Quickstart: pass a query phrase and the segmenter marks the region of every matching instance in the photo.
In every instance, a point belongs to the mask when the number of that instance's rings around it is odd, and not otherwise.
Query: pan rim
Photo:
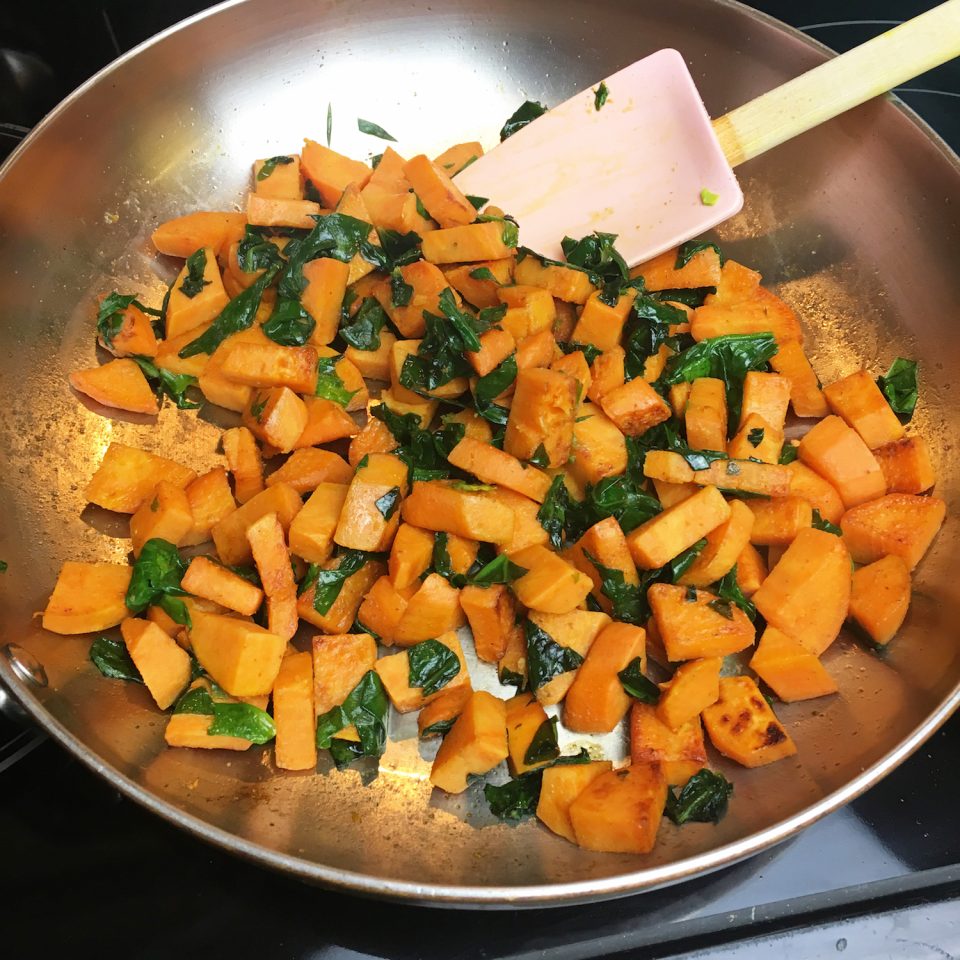
[[[660,888],[727,867],[780,843],[864,793],[905,760],[934,734],[960,705],[960,682],[910,735],[843,786],[784,820],[711,850],[657,867],[645,868],[599,879],[517,886],[482,886],[415,882],[376,877],[299,858],[244,839],[180,809],[136,783],[85,745],[46,709],[38,697],[16,675],[4,658],[0,658],[0,679],[44,731],[125,796],[191,834],[226,851],[316,884],[350,893],[408,903],[440,907],[501,908],[565,906],[620,897]],[[0,167],[0,183],[38,136],[87,92],[140,53],[181,31],[249,0],[227,0],[170,26],[115,59],[66,96],[34,128]],[[772,27],[827,57],[836,55],[829,47],[771,16],[735,0],[709,0]],[[885,98],[926,136],[960,177],[960,158],[922,118],[896,95],[890,92]]]

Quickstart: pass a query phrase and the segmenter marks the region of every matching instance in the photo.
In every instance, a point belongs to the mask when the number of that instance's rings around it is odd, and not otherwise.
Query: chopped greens
[[[461,667],[459,659],[454,651],[436,639],[429,639],[411,646],[408,651],[409,669],[408,681],[410,686],[420,688],[423,696],[428,696],[440,690],[454,679],[460,672]]]
[[[496,279],[489,267],[480,267],[474,269],[469,272],[469,277],[478,280],[487,280],[496,282]]]
[[[272,175],[278,165],[288,165],[293,163],[293,157],[284,155],[278,155],[265,160],[257,174],[256,178],[258,182],[262,182]]]
[[[748,431],[747,438],[748,442],[755,448],[759,446],[763,442],[765,435],[765,428],[753,428]]]
[[[380,497],[374,501],[374,505],[383,517],[385,521],[389,521],[393,517],[400,505],[401,499],[401,493],[400,488],[395,486]]]
[[[186,390],[198,382],[196,377],[188,374],[175,374],[164,368],[158,367],[150,358],[135,355],[130,358],[137,363],[144,374],[150,381],[154,381],[153,385],[158,397],[167,396],[174,402],[179,409],[198,409],[202,403],[189,400],[186,395]]]
[[[304,308],[298,299],[278,299],[272,314],[262,326],[263,333],[270,339],[283,346],[302,346],[307,343],[316,326],[315,320]]]
[[[539,727],[525,752],[523,760],[524,764],[531,765],[552,761],[560,757],[560,750],[558,742],[557,731],[558,717],[548,717]]]
[[[211,736],[218,735],[237,737],[255,744],[265,744],[276,737],[276,727],[272,717],[263,710],[249,703],[243,702],[219,702],[212,700],[213,721],[208,728],[207,734]]]
[[[523,774],[500,785],[486,784],[484,788],[484,795],[491,813],[499,819],[507,821],[519,821],[535,815],[542,788],[543,767]],[[561,755],[546,763],[546,767],[573,764],[590,763],[590,757],[585,748],[575,755]]]
[[[489,373],[477,379],[474,390],[474,395],[477,413],[494,424],[505,425],[510,412],[504,407],[494,403],[494,399],[499,396],[511,386],[516,379],[518,371],[516,354],[511,354]]]
[[[395,268],[392,272],[390,281],[391,295],[391,304],[395,307],[404,307],[409,305],[414,293],[413,286],[405,282],[399,268]]]
[[[386,741],[386,721],[388,702],[386,694],[378,674],[373,670],[368,670],[341,704],[317,718],[316,741],[318,749],[330,749],[338,766],[348,763],[361,756],[377,757],[383,754]],[[351,749],[342,745],[346,742],[337,739],[336,734],[350,725],[354,726],[359,736],[359,744]]]
[[[596,569],[601,579],[601,592],[611,601],[613,617],[618,620],[642,626],[647,620],[649,615],[644,592],[640,584],[627,583],[623,570],[606,566],[584,549],[584,556]]]
[[[191,626],[189,613],[181,598],[187,594],[181,587],[181,580],[186,571],[187,565],[173,544],[160,538],[152,538],[144,544],[134,564],[128,589],[125,598],[125,604],[132,613],[139,613],[152,605],[159,605],[178,624]]]
[[[203,287],[211,282],[204,279],[204,274],[206,266],[206,253],[204,248],[200,248],[188,257],[185,264],[187,274],[179,289],[188,298],[192,299],[202,292]]]
[[[565,672],[577,669],[583,662],[583,656],[571,648],[562,646],[533,621],[528,619],[522,623],[527,642],[527,658],[530,689],[537,690],[555,677]]]
[[[627,694],[641,702],[649,704],[658,704],[661,695],[659,687],[642,673],[642,661],[640,657],[636,657],[628,663],[626,667],[617,674],[622,687]]]
[[[326,143],[329,149],[331,144],[332,136],[333,118],[332,103],[328,102],[328,105],[326,119]]]
[[[609,96],[609,92],[605,82],[601,82],[594,92],[594,105],[595,111],[599,111],[605,104]]]
[[[315,396],[332,401],[346,408],[356,392],[347,390],[336,369],[336,364],[340,358],[327,356],[318,358],[317,373],[317,384],[315,390]]]
[[[452,422],[435,431],[421,429],[419,417],[413,413],[399,415],[382,403],[371,408],[370,415],[384,422],[400,446],[392,452],[408,465],[411,480],[441,479],[450,476],[450,466],[447,460],[448,454],[465,435],[465,428],[462,423]]]
[[[905,424],[912,419],[918,398],[917,362],[897,357],[886,373],[878,378],[877,384],[900,421]]]
[[[536,119],[547,112],[547,108],[536,101],[526,101],[507,119],[500,132],[500,141],[502,142]]]
[[[89,657],[104,677],[140,683],[144,680],[129,654],[123,640],[101,636],[94,640],[90,648]]]
[[[370,121],[358,118],[357,123],[360,132],[369,135],[385,140],[396,142],[396,138],[390,134],[379,125]]]
[[[715,242],[709,241],[687,241],[679,247],[674,267],[675,270],[679,270],[686,266],[695,255],[707,249],[712,249],[717,253],[721,267],[725,262],[725,257],[721,249]]]
[[[673,788],[668,789],[665,813],[674,824],[681,825],[687,822],[707,822],[718,823],[726,813],[729,798],[733,791],[733,785],[721,774],[704,768],[694,775],[677,795]]]
[[[713,589],[718,595],[720,599],[728,603],[732,603],[739,607],[748,617],[752,621],[756,620],[757,612],[755,605],[743,593],[737,579],[737,568],[736,563],[727,574],[719,580]]]
[[[101,301],[98,311],[96,325],[99,336],[108,347],[112,347],[114,339],[122,328],[124,320],[123,314],[131,304],[145,312],[151,312],[138,301],[135,294],[122,295],[114,291]]]
[[[778,465],[788,465],[797,459],[798,453],[798,446],[787,441],[783,446],[778,461]]]
[[[506,553],[498,556],[482,567],[474,574],[469,577],[469,584],[477,586],[488,586],[496,584],[505,584],[513,582],[523,576],[527,570],[510,560]]]
[[[815,507],[812,513],[812,521],[811,525],[813,528],[833,534],[837,536],[842,536],[842,531],[840,527],[823,518],[819,509]]]
[[[361,570],[371,557],[367,552],[352,549],[343,551],[337,559],[339,564],[333,569],[324,569],[318,564],[310,564],[307,572],[298,590],[298,594],[303,594],[315,585],[314,608],[318,614],[326,615],[338,597],[346,580]]]
[[[367,297],[363,301],[359,309],[353,317],[343,316],[339,328],[339,335],[348,344],[359,350],[367,351],[379,349],[381,344],[380,333],[388,321],[387,315],[378,301],[373,297]]]

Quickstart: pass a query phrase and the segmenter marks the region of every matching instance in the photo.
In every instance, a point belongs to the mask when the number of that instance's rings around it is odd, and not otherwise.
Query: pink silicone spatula
[[[521,243],[550,258],[562,258],[560,239],[601,231],[618,234],[617,248],[632,266],[698,235],[739,212],[744,200],[732,168],[960,54],[960,0],[950,0],[814,69],[711,122],[681,54],[664,48],[606,78],[607,101],[597,110],[596,87],[584,90],[529,124],[458,174],[455,183],[465,193],[487,197],[518,220]]]

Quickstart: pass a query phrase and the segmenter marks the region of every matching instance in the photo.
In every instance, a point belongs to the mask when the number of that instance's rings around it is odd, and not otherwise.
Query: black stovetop
[[[5,958],[55,957],[201,958],[244,957],[350,960],[366,958],[534,958],[714,956],[748,958],[878,957],[912,960],[960,955],[960,837],[955,812],[960,796],[960,716],[954,718],[913,757],[864,796],[783,845],[732,868],[668,889],[604,904],[548,910],[481,913],[380,904],[311,888],[208,847],[126,800],[49,741],[0,717],[0,914]],[[75,0],[0,5],[0,157],[59,99],[108,60],[176,20],[210,5],[196,0]],[[759,0],[752,5],[795,25],[835,49],[843,50],[931,6],[926,0]],[[956,61],[920,77],[898,92],[956,149],[960,149],[960,65]]]

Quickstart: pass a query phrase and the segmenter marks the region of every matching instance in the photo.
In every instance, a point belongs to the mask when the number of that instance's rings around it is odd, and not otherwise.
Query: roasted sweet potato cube
[[[430,231],[423,238],[422,250],[425,261],[436,264],[462,263],[502,259],[514,255],[515,249],[504,242],[505,225],[498,221],[490,221]]]
[[[512,595],[504,584],[495,584],[488,587],[468,585],[461,590],[459,601],[470,626],[478,659],[495,664],[504,656],[514,623],[516,610]]]
[[[655,291],[719,286],[722,274],[719,255],[713,247],[708,247],[693,254],[685,264],[678,269],[677,265],[678,248],[672,249],[630,269],[630,277],[643,276],[646,290]]]
[[[476,217],[476,210],[473,205],[455,185],[446,172],[425,155],[421,154],[409,159],[404,168],[404,174],[431,217],[443,228],[453,227],[472,223]]]
[[[505,543],[511,540],[514,530],[514,515],[512,510],[495,499],[490,493],[465,489],[455,481],[415,481],[411,493],[403,500],[402,515],[406,522],[428,530],[447,532],[482,542]]]
[[[780,699],[786,702],[815,698],[837,692],[837,686],[817,657],[796,641],[775,627],[768,624],[749,663],[749,667],[769,686]]]
[[[377,561],[368,561],[365,565],[345,580],[335,600],[325,613],[318,611],[315,604],[315,587],[311,587],[299,595],[297,605],[298,616],[327,633],[342,634],[349,630],[356,620],[361,602],[378,578],[386,572],[384,564]],[[339,567],[343,557],[337,557],[323,563],[324,569],[334,569]]]
[[[829,407],[818,380],[799,342],[790,340],[778,343],[778,352],[769,360],[775,372],[787,378],[790,383],[790,399],[795,414],[799,417],[812,417],[821,418],[829,414]]]
[[[269,632],[288,640],[292,639],[299,625],[296,598],[297,585],[294,579],[283,528],[276,514],[271,513],[259,518],[247,528],[246,535],[266,598]]]
[[[264,488],[262,459],[253,434],[244,426],[224,431],[222,442],[229,469],[234,479],[234,491],[237,501],[243,504],[261,492]]]
[[[344,357],[352,362],[365,378],[373,380],[385,381],[389,379],[390,373],[390,357],[393,345],[398,338],[388,330],[381,330],[379,335],[380,341],[380,346],[373,350],[361,350],[349,344],[344,352]]]
[[[618,853],[648,853],[654,846],[666,799],[667,783],[659,766],[655,764],[633,764],[600,775],[591,781],[569,807],[569,815],[578,845],[589,850]]]
[[[313,676],[313,698],[316,717],[321,716],[342,703],[369,670],[373,670],[377,657],[376,641],[367,633],[352,634],[322,635],[314,636],[312,640]]]
[[[279,483],[258,494],[238,509],[213,526],[211,533],[220,560],[227,565],[240,565],[248,562],[252,557],[246,535],[247,528],[257,520],[269,513],[276,513],[284,530],[289,530],[291,523],[303,505],[298,493],[287,484]]]
[[[551,480],[547,474],[533,466],[523,463],[511,454],[465,436],[449,453],[448,459],[451,464],[475,476],[482,483],[493,484],[510,489],[540,503],[545,499]]]
[[[662,721],[653,705],[637,702],[632,705],[630,720],[630,739],[631,759],[634,764],[652,764],[659,765],[668,784],[672,786],[682,786],[706,764],[707,756],[700,719],[696,716],[675,730]]]
[[[689,587],[661,583],[650,586],[647,596],[669,661],[725,656],[746,648],[754,642],[755,633],[753,625],[740,608],[725,601],[719,601],[715,595]]]
[[[394,640],[398,645],[407,646],[436,637],[440,634],[459,629],[466,622],[459,601],[459,592],[444,578],[435,573],[427,576],[410,599],[395,629]]]
[[[321,205],[313,201],[302,199],[279,199],[264,197],[255,193],[247,195],[246,212],[248,223],[258,226],[277,227],[290,227],[310,230],[316,223],[314,218],[322,213]]]
[[[210,600],[224,607],[246,616],[252,616],[259,608],[263,599],[263,591],[252,583],[232,571],[204,556],[197,556],[192,559],[181,582],[182,588],[192,595]]]
[[[795,461],[786,466],[790,473],[790,496],[804,498],[813,509],[819,510],[821,518],[837,525],[844,512],[843,502],[840,495],[831,483],[799,461]]]
[[[453,177],[484,153],[482,146],[479,142],[464,142],[453,146],[449,148],[435,158],[433,162],[445,172],[449,177]]]
[[[936,481],[936,473],[930,455],[929,447],[923,437],[911,436],[880,446],[872,451],[885,477],[888,493],[921,494],[933,487]]]
[[[164,711],[173,704],[190,680],[190,655],[159,627],[148,620],[128,618],[121,623],[121,633],[129,655],[139,671],[148,690],[159,708]]]
[[[874,380],[865,370],[860,370],[825,387],[823,393],[833,413],[839,416],[858,433],[868,448],[872,450],[901,439],[906,431]]]
[[[371,453],[389,453],[395,450],[398,444],[390,431],[382,421],[371,417],[363,428],[350,442],[348,453],[348,461],[351,468],[350,475],[344,482],[348,483],[352,480],[353,472],[364,457]]]
[[[570,805],[595,778],[612,770],[612,763],[608,761],[593,761],[588,763],[556,766],[543,771],[541,790],[536,813],[538,818],[553,832],[575,844],[576,840],[569,814]]]
[[[790,382],[788,378],[775,373],[750,371],[745,375],[739,427],[742,427],[750,416],[757,415],[773,428],[782,432],[790,399]]]
[[[229,694],[236,697],[251,697],[269,693],[276,678],[287,643],[286,638],[275,635],[251,622],[236,617],[194,612],[189,634],[193,652],[208,675]]]
[[[355,183],[361,190],[371,176],[371,170],[367,165],[344,156],[314,141],[307,139],[301,152],[301,168],[304,179],[311,183],[319,195],[324,206],[328,208],[335,207],[348,184]]]
[[[706,587],[725,576],[737,562],[738,558],[749,544],[754,523],[754,515],[745,502],[732,499],[729,503],[730,513],[727,520],[706,535],[707,544],[679,580],[679,584]]]
[[[688,444],[695,449],[721,451],[726,450],[727,434],[727,413],[725,385],[722,379],[703,377],[692,382],[684,413]]]
[[[670,407],[646,381],[638,378],[625,383],[603,394],[600,398],[600,404],[605,413],[626,436],[637,436],[670,418],[672,412]]]
[[[316,736],[316,715],[314,705],[314,685],[312,655],[310,651],[294,653],[284,658],[272,691],[273,701],[273,714],[276,727],[275,758],[278,768],[290,770],[308,770],[316,766],[317,759]]]
[[[726,445],[727,454],[731,459],[746,460],[751,458],[770,464],[778,464],[784,444],[783,431],[772,426],[758,414],[754,413],[743,419],[742,426]]]
[[[178,546],[193,529],[193,518],[186,492],[180,487],[170,482],[161,480],[156,486],[153,497],[145,501],[130,518],[130,532],[134,557],[139,556],[142,547],[149,539],[160,538]]]
[[[402,523],[398,529],[392,545],[389,560],[389,572],[395,587],[403,590],[418,581],[420,576],[431,564],[435,538],[433,531],[427,531],[408,523]]]
[[[185,258],[201,247],[211,247],[218,256],[229,243],[243,239],[246,223],[245,215],[237,212],[214,212],[202,211],[169,220],[163,223],[152,232],[151,239],[156,250],[166,255]]]
[[[897,555],[889,555],[855,571],[853,575],[849,609],[849,615],[870,637],[875,644],[885,645],[893,638],[905,619],[911,598],[911,585],[910,572],[903,560]]]
[[[431,770],[430,779],[433,785],[450,793],[460,793],[466,789],[468,774],[482,775],[504,760],[508,756],[506,729],[506,707],[504,702],[486,692],[476,691],[472,696],[441,745]]]
[[[548,535],[537,518],[540,505],[526,497],[507,489],[498,489],[489,493],[492,499],[506,507],[512,512],[514,521],[512,534],[509,540],[496,546],[498,553],[512,554],[529,546],[547,544]]]
[[[636,297],[636,290],[629,289],[620,295],[615,305],[608,305],[602,300],[600,291],[591,294],[586,301],[572,335],[572,340],[578,343],[590,344],[604,351],[619,345],[625,323]]]
[[[172,285],[166,307],[165,326],[166,339],[176,339],[191,331],[198,336],[200,329],[211,324],[227,305],[230,298],[225,290],[214,249],[209,246],[192,251],[189,259]],[[188,280],[198,269],[202,277],[200,290],[195,288]]]
[[[283,465],[266,478],[266,485],[271,486],[281,482],[287,483],[301,494],[311,493],[322,483],[332,483],[340,485],[348,485],[354,477],[354,469],[339,455],[330,451],[310,447],[294,451]]]
[[[106,509],[122,513],[134,514],[147,498],[152,498],[157,483],[162,480],[184,488],[197,477],[196,472],[171,460],[113,441],[109,446],[100,465],[87,485],[85,495],[88,501]]]
[[[497,294],[500,287],[514,283],[514,258],[509,258],[442,268],[443,272],[450,286],[458,292],[469,303],[479,309],[498,306],[500,302]]]
[[[456,634],[452,631],[428,639],[435,639],[446,646],[455,653],[459,661],[459,671],[448,683],[438,690],[426,695],[420,687],[410,686],[410,650],[404,650],[378,659],[374,666],[395,709],[402,714],[418,710],[443,693],[464,685],[469,685],[470,680],[462,649]]]
[[[611,623],[610,617],[604,613],[584,610],[573,610],[568,613],[559,614],[532,612],[529,619],[538,626],[561,647],[568,647],[584,657],[602,630]],[[533,691],[541,705],[548,706],[560,702],[569,690],[576,676],[576,670],[569,670],[555,676]],[[525,648],[512,652],[523,660],[525,669],[529,656]],[[512,637],[505,658],[511,655]]]
[[[521,603],[533,610],[548,613],[563,614],[574,610],[586,597],[593,587],[591,579],[555,553],[543,546],[535,545],[514,553],[511,559],[528,571],[512,584],[514,592]]]
[[[570,454],[577,403],[577,381],[563,373],[535,367],[518,373],[513,401],[504,439],[504,450],[520,460],[529,461],[542,446],[546,454],[548,467],[564,466]]]
[[[341,307],[345,296],[350,268],[349,264],[333,258],[326,257],[308,261],[303,267],[303,276],[305,284],[301,297],[302,306],[315,321],[315,326],[309,341],[314,346],[330,344],[336,336],[340,321]]]
[[[702,486],[715,485],[724,489],[760,494],[770,497],[787,496],[790,490],[790,474],[785,466],[774,464],[756,463],[749,460],[717,460],[710,463],[708,468],[694,471],[680,454],[670,451],[653,450],[646,456],[644,464],[644,475],[649,478],[672,483],[696,483]]]
[[[114,359],[102,365],[85,370],[72,371],[68,378],[72,387],[104,406],[147,415],[155,415],[160,411],[157,398],[138,364],[132,359]]]
[[[556,314],[554,301],[549,292],[536,286],[515,285],[500,287],[497,292],[499,300],[508,307],[501,323],[504,329],[510,332],[518,344],[522,341],[537,334],[551,332]]]
[[[801,531],[751,598],[767,622],[795,639],[814,655],[819,656],[836,638],[846,616],[850,593],[850,557],[842,539],[824,531],[810,528]]]
[[[754,516],[754,521],[749,540],[756,546],[785,546],[793,542],[800,530],[811,527],[812,519],[812,508],[810,502],[800,497],[791,496],[775,499],[749,501],[748,506]]]
[[[621,475],[626,470],[627,456],[624,436],[615,424],[596,405],[584,403],[579,410],[573,430],[572,462],[568,470],[581,485],[596,484],[604,477]]]
[[[392,645],[395,640],[395,631],[412,596],[417,589],[412,585],[399,589],[395,587],[388,576],[382,576],[373,585],[364,597],[357,614],[358,622],[373,633],[386,645]]]
[[[795,754],[796,747],[753,680],[745,676],[720,678],[720,700],[703,711],[703,721],[708,735],[714,747],[722,754],[749,768],[758,767]]]
[[[615,621],[601,630],[587,652],[584,662],[576,671],[573,682],[564,700],[563,715],[564,725],[573,732],[606,733],[612,731],[628,712],[631,700],[619,681],[618,673],[637,657],[643,658],[645,653],[645,632],[642,627]]]
[[[132,567],[109,563],[88,563],[68,561],[62,565],[58,578],[43,614],[42,624],[45,629],[58,634],[77,634],[104,630],[117,625],[128,615],[125,599],[132,572]]]
[[[722,657],[711,657],[683,663],[676,671],[668,684],[664,685],[656,709],[658,718],[672,730],[676,731],[699,716],[703,709],[715,702],[719,696],[719,678],[722,665]]]
[[[832,484],[841,497],[846,508],[850,508],[882,496],[886,493],[886,482],[880,466],[860,436],[838,416],[828,416],[816,424],[800,441],[798,456],[801,461]]]
[[[251,742],[243,738],[224,735],[209,735],[207,731],[214,721],[213,715],[181,713],[170,715],[164,734],[165,743],[171,747],[185,747],[205,749],[224,749],[236,751],[244,751],[250,748]]]
[[[359,428],[346,410],[336,402],[321,397],[308,397],[303,400],[306,410],[306,422],[300,435],[293,445],[292,449],[300,449],[330,442],[334,440],[355,436],[359,432]]]
[[[695,340],[700,341],[722,335],[772,332],[778,345],[793,340],[802,343],[802,330],[795,312],[780,298],[765,288],[758,287],[749,299],[729,304],[705,301],[705,305],[694,310],[691,322],[691,333]]]
[[[295,393],[313,393],[316,387],[318,352],[312,346],[290,347],[272,343],[268,345],[241,342],[234,345],[225,356],[221,368],[222,373],[230,379],[255,387],[287,387]]]
[[[541,728],[550,722],[544,709],[531,693],[523,692],[506,701],[506,722],[508,749],[508,765],[512,776],[516,777],[550,763],[549,758],[528,763],[526,757],[528,751]]]
[[[242,420],[244,425],[254,436],[283,453],[291,451],[303,433],[308,421],[308,412],[304,401],[288,387],[274,387],[266,389],[259,389],[254,392],[250,406],[243,411]]]
[[[634,559],[639,567],[646,569],[659,568],[728,520],[731,512],[730,506],[715,487],[706,486],[692,496],[657,515],[627,535],[627,541]]]
[[[230,488],[226,470],[222,467],[216,467],[190,483],[185,490],[193,521],[192,528],[181,540],[181,545],[195,545],[209,541],[211,527],[234,511],[237,505]]]
[[[359,466],[348,490],[334,536],[334,542],[345,548],[379,552],[388,550],[400,522],[400,503],[407,490],[408,469],[405,463],[389,454],[370,454],[365,465]]]
[[[470,682],[455,686],[451,689],[449,685],[442,690],[438,696],[423,707],[417,716],[418,734],[422,740],[441,735],[449,730],[466,705],[473,693]]]
[[[537,368],[546,368],[555,369],[552,365],[559,351],[555,337],[549,328],[521,339],[517,346],[516,359],[518,370]],[[582,394],[582,387],[578,382],[578,404]],[[559,372],[564,372],[562,366]]]
[[[303,195],[299,155],[294,154],[276,158],[254,160],[254,176],[253,180],[254,190],[260,196],[276,199],[301,199]]]
[[[736,583],[747,598],[751,598],[767,576],[767,567],[762,557],[755,547],[748,543],[738,557],[736,565]]]
[[[291,553],[311,563],[324,563],[333,552],[334,536],[348,491],[348,484],[320,482],[302,508],[292,520],[289,529],[289,546]]]
[[[551,295],[560,300],[583,305],[596,289],[586,272],[572,268],[556,265],[544,265],[536,256],[528,254],[517,260],[515,271],[515,282],[519,285],[537,286],[549,291]]]

